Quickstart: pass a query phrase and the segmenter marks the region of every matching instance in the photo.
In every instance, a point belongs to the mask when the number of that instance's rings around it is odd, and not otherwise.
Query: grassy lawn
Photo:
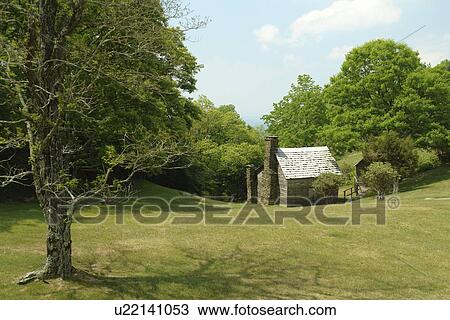
[[[353,166],[357,163],[363,158],[362,153],[363,152],[355,152],[347,154],[345,156],[338,158],[337,159],[338,165],[341,166],[342,166],[343,163],[348,163],[352,165]]]
[[[177,226],[166,224],[154,226],[138,224],[131,214],[125,215],[124,225],[115,225],[115,215],[109,215],[101,225],[73,224],[73,264],[83,272],[70,281],[52,280],[19,286],[14,283],[17,278],[41,265],[45,252],[45,225],[38,207],[32,204],[0,204],[0,299],[253,299],[450,299],[450,166],[445,166],[421,175],[404,183],[401,187],[401,205],[399,209],[387,212],[387,225],[376,227],[374,217],[367,217],[361,226],[327,226],[317,223],[307,226],[292,221],[282,226]],[[142,194],[162,196],[168,198],[180,192],[148,184],[141,188]],[[346,203],[326,208],[330,215],[350,216],[350,206]],[[374,201],[367,199],[363,205],[372,206]]]

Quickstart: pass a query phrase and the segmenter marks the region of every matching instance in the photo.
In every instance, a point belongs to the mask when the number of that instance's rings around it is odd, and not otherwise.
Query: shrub
[[[363,157],[368,163],[379,162],[389,163],[402,177],[406,177],[413,173],[417,167],[418,156],[412,140],[409,138],[403,138],[394,132],[386,132],[379,136],[380,137],[371,138],[363,150]]]
[[[342,183],[348,184],[352,184],[354,180],[355,174],[355,168],[353,164],[349,162],[344,162],[340,164],[340,168],[342,173]]]
[[[384,199],[385,194],[389,189],[397,180],[399,175],[397,171],[388,163],[379,162],[375,162],[370,164],[364,174],[364,178],[367,186],[371,189],[377,192],[379,199]]]
[[[342,176],[337,174],[329,173],[321,173],[313,182],[312,186],[317,196],[321,197],[330,196],[337,196],[336,191],[342,183]]]
[[[418,157],[417,170],[420,172],[436,168],[441,164],[438,154],[435,151],[423,149],[417,149]]]

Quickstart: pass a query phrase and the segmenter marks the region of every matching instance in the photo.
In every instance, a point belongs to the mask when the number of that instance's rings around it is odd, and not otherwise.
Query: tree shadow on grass
[[[115,253],[109,265],[96,270],[91,266],[76,271],[73,277],[67,281],[68,286],[56,289],[55,294],[66,299],[94,299],[151,300],[166,299],[179,300],[202,299],[271,299],[275,300],[290,299],[411,299],[441,292],[448,289],[444,283],[436,281],[421,273],[415,277],[420,281],[400,281],[392,278],[388,279],[376,272],[363,272],[345,273],[346,269],[326,264],[312,263],[289,257],[285,252],[278,255],[269,257],[264,252],[244,251],[238,246],[228,253],[219,256],[198,251],[185,251],[184,258],[188,259],[181,270],[179,260],[166,263],[167,269],[157,270],[159,265],[131,260],[121,260],[130,253],[123,249]],[[123,270],[130,270],[130,275],[115,276],[106,274],[112,270],[111,266],[116,265],[118,261],[123,262]],[[349,282],[335,281],[339,277],[348,277]],[[141,272],[133,275],[132,272]],[[356,281],[353,285],[350,280]]]
[[[30,225],[36,223],[44,223],[44,217],[41,210],[37,204],[22,204],[0,203],[0,232],[9,232],[13,226],[18,224],[23,225],[29,224],[24,221],[31,221]]]
[[[314,266],[307,274],[302,270],[292,270],[288,272],[279,267],[279,257],[273,258],[268,258],[263,255],[244,251],[237,246],[233,251],[228,254],[217,257],[210,256],[197,252],[186,252],[185,257],[192,260],[196,266],[193,270],[189,270],[185,272],[173,274],[161,270],[160,275],[148,276],[143,275],[129,276],[110,276],[97,273],[90,270],[78,270],[71,281],[82,286],[95,287],[105,290],[109,293],[111,299],[236,299],[242,298],[265,299],[287,299],[294,297],[305,299],[317,299],[316,295],[307,293],[302,288],[306,285],[319,286],[320,267]],[[304,265],[296,265],[293,269],[305,269]],[[148,267],[143,264],[139,266],[133,262],[135,268],[140,267]],[[76,291],[70,295],[76,298]]]
[[[400,185],[400,191],[402,192],[418,190],[426,188],[428,185],[450,179],[450,165],[446,164],[439,167],[435,169],[416,174],[415,176],[405,179]]]
[[[106,295],[107,299],[148,299],[152,300],[165,299],[183,300],[198,299],[270,299],[274,300],[291,299],[303,299],[307,300],[322,299],[381,299],[405,298],[405,290],[417,290],[424,293],[443,290],[438,284],[429,281],[415,284],[385,280],[377,274],[353,274],[351,278],[363,278],[367,283],[366,287],[359,285],[354,287],[343,284],[339,287],[330,280],[338,274],[342,276],[338,270],[330,269],[329,265],[311,264],[293,259],[280,263],[281,259],[290,259],[283,255],[268,257],[262,252],[256,253],[252,251],[245,252],[238,246],[229,253],[219,256],[213,256],[196,251],[187,251],[184,256],[194,262],[195,268],[189,270],[177,272],[160,271],[155,275],[110,276],[89,270],[78,271],[71,281],[75,285],[67,295],[73,299],[80,298],[83,290],[96,288],[102,292],[102,296]],[[126,268],[135,269],[152,269],[143,263],[125,262]],[[117,259],[122,259],[121,253]]]

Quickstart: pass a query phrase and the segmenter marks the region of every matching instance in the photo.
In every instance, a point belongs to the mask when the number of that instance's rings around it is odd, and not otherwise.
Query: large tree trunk
[[[59,278],[66,279],[72,276],[73,268],[71,258],[71,246],[72,242],[71,237],[71,217],[66,209],[48,209],[52,212],[49,212],[47,236],[47,254],[45,263],[42,268],[27,274],[19,280],[18,284],[24,284],[36,280],[42,280],[54,278]]]
[[[73,269],[71,261],[71,246],[72,242],[71,237],[72,210],[61,204],[60,200],[62,196],[59,184],[62,183],[59,176],[63,169],[62,153],[58,146],[59,139],[57,134],[50,141],[51,146],[43,150],[38,147],[42,145],[42,139],[31,139],[30,150],[33,150],[30,157],[33,171],[36,194],[48,225],[47,230],[47,239],[46,243],[47,249],[46,261],[42,269],[37,270],[30,273],[20,280],[18,284],[24,284],[37,279],[61,278],[65,279],[69,278],[72,274]],[[40,151],[38,155],[34,154],[35,150]]]
[[[48,224],[47,241],[47,257],[43,268],[28,274],[20,280],[18,284],[24,284],[33,280],[59,277],[65,279],[71,276],[72,272],[71,255],[71,211],[60,205],[60,198],[65,196],[61,176],[64,172],[63,133],[60,129],[60,124],[63,120],[59,105],[58,97],[63,79],[62,61],[64,40],[56,28],[57,6],[57,0],[39,0],[39,19],[31,21],[28,45],[28,69],[27,74],[30,99],[30,108],[29,112],[36,115],[38,120],[27,122],[30,156],[34,182],[37,197]],[[37,35],[40,30],[40,42]],[[37,68],[32,68],[33,64],[37,64]],[[36,27],[39,22],[40,28]]]
[[[52,211],[49,214],[50,218],[48,222],[47,243],[47,257],[43,272],[43,277],[61,277],[62,279],[66,279],[70,277],[72,273],[71,252],[71,216],[65,208],[59,208],[55,209],[49,209]]]
[[[61,183],[59,176],[63,168],[62,163],[62,152],[58,148],[58,134],[56,134],[54,139],[50,142],[53,147],[46,148],[44,153],[39,147],[43,141],[39,139],[32,139],[33,144],[30,144],[30,150],[39,150],[39,157],[42,161],[36,161],[36,154],[32,151],[31,158],[36,193],[47,223],[47,242],[46,240],[47,251],[46,260],[43,268],[32,272],[26,275],[19,282],[19,284],[24,284],[37,279],[42,280],[52,278],[60,278],[65,279],[69,278],[72,274],[73,269],[71,259],[71,246],[72,242],[71,237],[72,210],[61,204],[60,200],[62,195],[58,185]]]

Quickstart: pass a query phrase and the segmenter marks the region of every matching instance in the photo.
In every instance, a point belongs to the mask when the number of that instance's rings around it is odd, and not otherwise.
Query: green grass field
[[[307,226],[289,222],[283,226],[176,226],[167,224],[152,226],[137,223],[131,214],[125,215],[125,225],[115,225],[115,215],[108,216],[104,223],[96,225],[74,223],[73,228],[73,260],[75,267],[83,271],[70,281],[52,280],[19,286],[14,283],[22,275],[39,267],[44,260],[46,227],[38,207],[32,204],[0,204],[0,299],[450,299],[450,165],[417,176],[401,185],[401,207],[387,212],[387,225],[376,227],[374,217],[367,217],[361,226],[327,226],[317,223]],[[145,183],[141,188],[142,195],[158,195],[166,198],[183,193]],[[326,211],[331,215],[350,215],[350,204],[331,205]],[[364,205],[373,205],[373,200],[366,199]]]

